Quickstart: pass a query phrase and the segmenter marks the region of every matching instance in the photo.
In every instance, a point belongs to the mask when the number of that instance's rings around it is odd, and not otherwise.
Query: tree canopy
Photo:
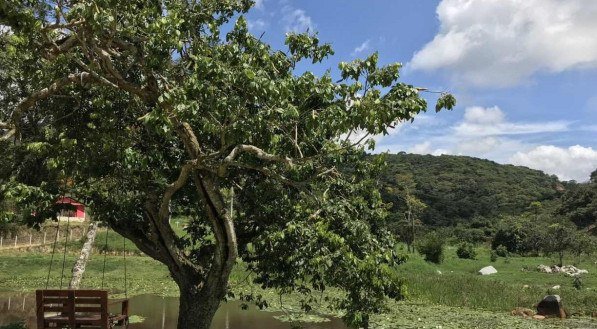
[[[67,193],[87,202],[94,216],[134,242],[142,251],[166,265],[181,290],[179,328],[208,328],[221,299],[228,293],[228,276],[240,257],[263,287],[304,293],[307,306],[310,294],[332,287],[345,291],[332,303],[345,313],[345,320],[352,326],[367,326],[369,313],[381,311],[385,297],[400,298],[404,293],[392,267],[404,260],[394,253],[392,237],[381,226],[387,212],[375,183],[380,163],[364,160],[365,138],[355,141],[353,136],[363,132],[368,136],[386,133],[396,122],[410,120],[428,107],[417,88],[398,81],[401,64],[379,66],[377,54],[338,65],[338,70],[318,76],[309,72],[297,75],[293,69],[300,60],[318,64],[334,52],[314,34],[287,34],[285,51],[277,50],[250,34],[243,16],[253,4],[249,0],[157,1],[70,0],[56,1],[10,0],[0,3],[0,23],[11,28],[2,30],[0,60],[0,161],[6,162],[0,173],[1,195],[17,203],[25,220],[32,224],[51,216],[56,198]],[[192,218],[186,236],[177,236],[168,223],[173,208]],[[452,109],[456,100],[446,93],[437,100],[436,110]]]

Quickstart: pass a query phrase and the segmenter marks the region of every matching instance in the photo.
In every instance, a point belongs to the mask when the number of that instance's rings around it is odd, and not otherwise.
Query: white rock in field
[[[588,272],[587,270],[576,268],[575,266],[571,265],[567,265],[560,267],[556,265],[553,265],[550,267],[542,264],[537,267],[538,272],[549,273],[563,273],[568,276],[573,277],[575,277],[583,274],[587,274]]]
[[[440,270],[436,270],[436,274],[441,275],[442,275],[442,272]]]
[[[487,275],[496,274],[497,272],[497,270],[492,266],[488,266],[479,270],[478,273],[481,275]]]
[[[558,290],[562,287],[560,285],[556,285],[551,288],[551,289],[556,290]]]

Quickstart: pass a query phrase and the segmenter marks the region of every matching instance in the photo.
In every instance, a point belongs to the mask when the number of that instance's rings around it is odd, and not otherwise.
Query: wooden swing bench
[[[128,299],[111,301],[108,301],[108,292],[104,290],[36,290],[36,303],[37,329],[47,329],[64,328],[75,329],[77,328],[110,329],[116,326],[121,326],[128,327]],[[121,304],[121,314],[109,314],[108,306],[112,304]]]

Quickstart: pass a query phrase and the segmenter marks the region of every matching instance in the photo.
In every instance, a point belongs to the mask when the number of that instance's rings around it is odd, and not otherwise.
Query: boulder
[[[542,320],[546,318],[545,316],[539,315],[535,315],[534,314],[533,319],[538,320]]]
[[[479,270],[478,273],[481,275],[487,275],[496,274],[497,272],[497,270],[492,266],[488,266]]]
[[[537,269],[539,272],[548,273],[552,273],[552,269],[548,266],[542,264],[538,266]]]
[[[537,306],[537,314],[547,317],[552,316],[556,316],[562,318],[566,318],[566,314],[562,305],[561,298],[559,295],[546,295]]]

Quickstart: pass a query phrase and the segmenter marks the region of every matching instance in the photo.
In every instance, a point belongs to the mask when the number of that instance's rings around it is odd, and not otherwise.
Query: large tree
[[[344,291],[332,303],[345,312],[345,320],[352,326],[367,326],[369,314],[380,311],[385,297],[402,297],[401,285],[392,268],[403,259],[394,254],[392,237],[382,228],[386,212],[373,179],[380,164],[363,158],[365,137],[357,140],[353,136],[384,134],[395,122],[410,120],[427,107],[417,88],[398,82],[400,64],[379,67],[377,53],[363,60],[339,64],[338,80],[329,72],[319,77],[309,72],[298,74],[295,68],[299,61],[320,62],[333,53],[330,45],[321,43],[315,34],[287,34],[287,52],[276,50],[249,33],[243,14],[253,5],[250,0],[172,0],[166,1],[64,0],[60,1],[8,0],[0,3],[0,24],[11,27],[2,29],[0,61],[0,108],[1,158],[9,159],[0,181],[3,195],[17,201],[30,223],[45,218],[57,196],[67,192],[89,204],[95,217],[107,222],[113,229],[133,241],[143,252],[166,265],[181,292],[178,328],[208,328],[219,303],[227,294],[229,274],[240,257],[262,287],[303,293],[308,303],[310,294],[331,287]],[[191,217],[186,236],[177,236],[168,223],[174,208]],[[454,107],[453,96],[441,95],[435,110]]]

